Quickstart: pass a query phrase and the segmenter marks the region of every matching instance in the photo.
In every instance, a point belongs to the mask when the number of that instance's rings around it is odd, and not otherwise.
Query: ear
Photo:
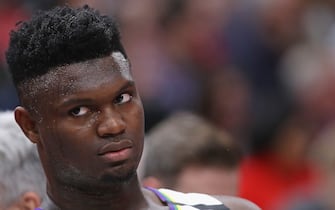
[[[39,195],[37,193],[29,191],[29,192],[24,193],[21,197],[20,202],[20,206],[21,206],[26,210],[33,210],[41,205],[41,199]]]
[[[142,183],[143,186],[155,188],[158,189],[156,188],[160,188],[164,187],[162,182],[157,178],[152,176],[148,176],[150,177],[143,178]]]
[[[34,143],[38,143],[39,142],[39,138],[38,131],[36,127],[36,123],[29,113],[24,107],[19,106],[14,110],[15,119],[18,125],[19,125],[26,136],[26,137],[30,139],[30,141]]]

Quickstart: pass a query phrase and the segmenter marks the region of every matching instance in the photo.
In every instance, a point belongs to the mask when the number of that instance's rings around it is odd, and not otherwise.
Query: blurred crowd
[[[146,114],[146,132],[175,112],[184,110],[193,112],[201,116],[231,136],[241,149],[243,158],[240,164],[238,191],[239,195],[256,203],[264,210],[287,209],[293,210],[322,209],[335,209],[335,202],[332,198],[335,180],[334,176],[335,158],[331,149],[335,139],[334,129],[335,110],[335,0],[140,0],[0,0],[0,110],[12,110],[19,103],[9,75],[6,70],[5,53],[8,44],[9,32],[20,21],[29,18],[34,11],[64,4],[76,6],[88,4],[109,15],[113,15],[119,19],[123,43],[130,59],[134,76],[143,101]]]

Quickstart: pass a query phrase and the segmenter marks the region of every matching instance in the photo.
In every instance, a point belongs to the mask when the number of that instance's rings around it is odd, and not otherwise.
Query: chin
[[[136,169],[134,169],[124,172],[114,173],[109,173],[105,174],[101,177],[101,181],[105,183],[110,183],[115,184],[120,183],[125,183],[129,182],[135,178],[136,178],[137,172],[136,174]]]

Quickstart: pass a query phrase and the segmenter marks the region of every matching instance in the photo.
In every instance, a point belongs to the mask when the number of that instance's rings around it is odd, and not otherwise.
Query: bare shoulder
[[[219,200],[231,210],[262,210],[257,205],[250,201],[239,197],[229,196],[214,196],[215,198]]]

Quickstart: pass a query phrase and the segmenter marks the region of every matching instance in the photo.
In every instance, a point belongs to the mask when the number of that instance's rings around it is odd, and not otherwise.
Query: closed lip
[[[108,153],[117,152],[125,149],[130,148],[133,146],[131,141],[127,139],[126,139],[115,142],[111,142],[101,147],[98,151],[98,155],[104,155]]]

